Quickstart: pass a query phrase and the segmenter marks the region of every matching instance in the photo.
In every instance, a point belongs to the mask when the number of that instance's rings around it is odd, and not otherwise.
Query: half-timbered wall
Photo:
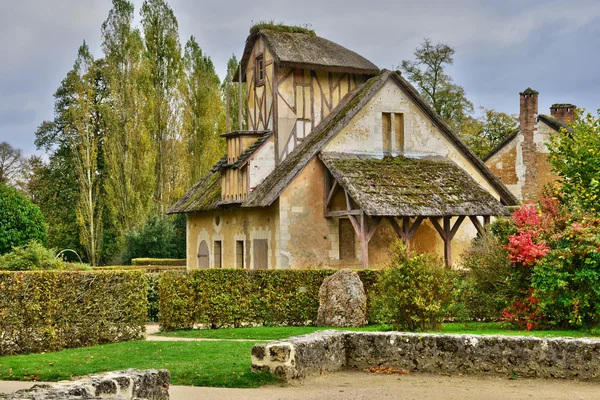
[[[277,81],[277,139],[277,148],[279,161],[283,160],[293,149],[307,137],[315,126],[332,111],[349,92],[367,79],[362,75],[339,73],[292,68],[281,68],[276,71]]]
[[[249,130],[272,130],[274,113],[273,104],[273,96],[274,90],[273,86],[274,66],[274,60],[272,55],[265,45],[263,39],[258,39],[255,44],[246,67],[246,79],[248,90],[248,120],[247,122]],[[264,78],[261,82],[257,78],[257,58],[262,58],[264,73]]]

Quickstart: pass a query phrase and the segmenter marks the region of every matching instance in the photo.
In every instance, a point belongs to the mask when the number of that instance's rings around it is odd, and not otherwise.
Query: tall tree
[[[226,109],[229,119],[229,131],[234,131],[240,129],[239,116],[240,103],[239,98],[239,85],[242,84],[242,122],[241,126],[243,130],[247,129],[247,86],[245,83],[233,82],[239,77],[235,77],[239,64],[239,63],[235,55],[233,53],[227,64],[227,74],[222,86],[223,96],[226,102]]]
[[[204,54],[193,36],[188,41],[185,48],[184,65],[185,74],[181,90],[183,97],[184,112],[183,117],[183,128],[187,162],[186,174],[187,178],[186,186],[190,187],[202,177],[222,155],[224,151],[224,140],[218,136],[224,132],[224,110],[220,90],[220,82],[210,58]]]
[[[517,131],[519,127],[519,120],[517,116],[481,107],[482,113],[480,117],[476,118],[470,116],[466,118],[458,131],[460,137],[481,159],[488,154],[506,138]]]
[[[81,242],[86,251],[89,261],[93,265],[97,265],[102,244],[102,175],[101,171],[102,145],[104,130],[102,118],[102,111],[104,95],[100,66],[95,62],[85,41],[79,49],[78,54],[73,70],[68,73],[65,84],[71,91],[71,101],[67,110],[68,123],[65,127],[65,132],[73,152],[73,157],[77,179],[79,183],[79,201],[77,207],[77,219],[81,228],[80,237]]]
[[[155,198],[160,213],[164,213],[167,208],[174,202],[177,196],[177,185],[183,187],[182,176],[177,157],[180,152],[178,147],[181,143],[178,128],[180,107],[178,93],[182,71],[182,59],[177,20],[172,10],[164,0],[145,0],[141,9],[142,24],[145,48],[144,55],[149,70],[151,87],[150,94],[151,130],[156,150],[155,175],[157,180]]]
[[[152,140],[148,127],[147,113],[148,105],[148,72],[143,63],[143,42],[139,30],[133,28],[134,7],[131,2],[124,0],[113,0],[113,7],[102,27],[102,48],[105,54],[104,70],[110,107],[104,117],[109,127],[105,139],[106,176],[106,204],[115,226],[116,238],[117,242],[123,244],[125,233],[137,227],[145,221],[151,209],[155,183],[153,162]]]
[[[21,149],[15,148],[5,141],[0,142],[0,184],[8,185],[9,184],[14,184],[23,166],[24,158]]]
[[[466,97],[464,89],[460,86],[453,83],[453,79],[446,73],[445,67],[453,64],[454,49],[448,45],[440,43],[434,44],[431,40],[426,38],[421,45],[414,51],[415,61],[404,60],[399,67],[409,80],[416,86],[420,93],[439,115],[443,119],[454,129],[458,130],[464,122],[469,114],[473,114],[474,106]]]

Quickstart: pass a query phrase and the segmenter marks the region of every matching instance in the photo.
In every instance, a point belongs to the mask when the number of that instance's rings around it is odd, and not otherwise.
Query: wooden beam
[[[359,219],[354,215],[349,215],[348,217],[354,228],[357,236],[360,238],[361,236],[361,225]]]
[[[325,217],[343,217],[353,215],[361,215],[362,211],[360,210],[342,210],[340,211],[330,211],[325,214]]]
[[[484,222],[483,227],[487,229],[489,226],[491,221],[491,217],[488,215],[484,216],[483,217]]]
[[[404,235],[404,231],[402,229],[399,225],[395,218],[396,217],[388,217],[388,221],[389,221],[393,228],[401,239],[406,240]]]
[[[445,241],[445,233],[438,221],[438,218],[434,217],[430,217],[430,220],[432,224],[437,231],[440,235],[443,241],[444,239]]]
[[[378,226],[382,219],[381,217],[376,217],[372,218],[372,221],[368,231],[367,241],[369,242],[372,238]]]
[[[459,216],[457,220],[451,230],[451,235],[450,239],[452,240],[454,237],[458,229],[465,218],[465,216]]]
[[[344,191],[347,207],[348,210],[352,210],[352,202],[350,197],[346,189],[344,187]]]
[[[444,217],[443,222],[444,238],[444,256],[446,267],[450,267],[452,262],[451,247],[452,232],[451,225],[451,217]]]
[[[413,240],[412,239],[416,233],[419,227],[425,218],[425,217],[420,216],[418,217],[417,217],[407,233],[407,241]]]
[[[470,219],[478,232],[479,235],[483,235],[485,232],[485,230],[478,218],[477,216],[469,216]]]
[[[361,243],[361,260],[363,269],[367,269],[369,265],[368,242],[368,227],[367,218],[366,214],[362,213],[360,217],[360,225],[361,231],[360,237]]]

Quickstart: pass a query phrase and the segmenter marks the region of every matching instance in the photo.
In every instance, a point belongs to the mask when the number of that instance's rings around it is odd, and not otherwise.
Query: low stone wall
[[[117,371],[83,377],[74,381],[63,381],[47,385],[34,385],[31,389],[22,390],[9,394],[0,394],[0,399],[13,400],[53,400],[110,399],[121,400],[128,399],[151,400],[169,400],[170,374],[168,370],[141,370],[130,369],[122,371]]]
[[[257,372],[261,371],[270,372],[279,377],[287,380],[304,377],[312,374],[339,370],[345,367],[347,359],[345,347],[345,335],[339,331],[321,331],[312,334],[290,338],[285,340],[276,341],[265,345],[254,345],[252,351],[252,371]]]
[[[600,340],[592,339],[546,338],[468,335],[422,334],[391,332],[363,332],[325,331],[253,347],[253,371],[269,371],[278,376],[287,379],[298,378],[346,368],[365,368],[375,366],[384,366],[421,372],[444,373],[511,375],[532,378],[557,378],[587,380],[600,382]],[[286,347],[284,354],[270,349],[277,349]]]

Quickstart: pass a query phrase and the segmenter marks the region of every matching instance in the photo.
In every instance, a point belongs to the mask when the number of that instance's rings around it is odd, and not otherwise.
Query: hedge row
[[[152,265],[161,266],[183,266],[185,267],[187,263],[187,259],[178,259],[156,258],[134,258],[131,262],[132,265],[143,266],[148,266]]]
[[[147,319],[147,290],[148,284],[143,271],[73,272],[45,271],[19,272],[7,272],[1,271],[0,278],[0,355],[48,351],[138,339],[143,338],[144,326]]]
[[[319,289],[324,279],[335,272],[335,270],[251,270],[229,269],[193,270],[185,273],[165,272],[159,281],[160,305],[159,322],[163,330],[188,329],[197,324],[204,324],[211,327],[236,326],[251,323],[267,325],[304,325],[316,320],[319,304]],[[377,278],[377,272],[369,270],[358,271],[368,296]]]
[[[152,272],[177,271],[186,271],[186,266],[164,265],[126,265],[122,266],[116,265],[118,266],[108,266],[92,267],[93,270],[107,271],[122,270],[142,270],[146,272]]]

